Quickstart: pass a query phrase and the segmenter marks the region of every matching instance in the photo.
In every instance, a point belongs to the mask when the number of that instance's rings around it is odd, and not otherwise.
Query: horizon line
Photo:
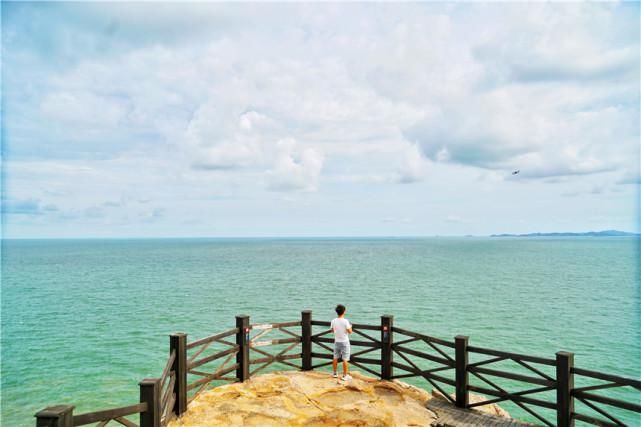
[[[0,236],[0,240],[115,240],[128,240],[179,239],[253,239],[257,240],[260,239],[410,239],[433,238],[462,238],[517,237],[540,234],[584,234],[593,233],[616,232],[627,233],[629,236],[601,236],[604,237],[641,237],[641,233],[633,231],[613,230],[601,230],[599,231],[577,231],[541,232],[513,233],[471,234],[458,234],[454,235],[446,234],[416,235],[301,235],[232,236],[84,236],[80,237],[76,236],[38,237],[10,237]],[[573,236],[576,237],[590,237],[588,236]]]

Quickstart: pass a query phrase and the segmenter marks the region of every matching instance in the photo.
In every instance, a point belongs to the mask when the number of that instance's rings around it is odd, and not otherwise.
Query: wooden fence
[[[607,389],[632,388],[636,393],[641,391],[641,381],[574,367],[573,353],[557,352],[554,359],[506,352],[469,345],[468,336],[457,336],[451,342],[394,326],[392,315],[383,315],[378,325],[353,324],[351,364],[375,376],[385,380],[421,377],[459,408],[472,408],[509,400],[547,426],[573,427],[576,421],[597,426],[627,426],[615,412],[630,411],[636,415],[641,414],[638,393],[634,401],[593,393]],[[301,320],[292,322],[252,324],[248,315],[236,316],[236,327],[189,343],[185,333],[170,334],[169,358],[159,378],[145,379],[140,382],[140,401],[133,405],[77,415],[73,415],[73,406],[65,405],[49,406],[36,414],[37,427],[71,427],[92,424],[103,427],[112,421],[128,427],[165,427],[171,419],[184,413],[192,400],[208,388],[224,382],[242,382],[275,364],[299,370],[307,371],[331,365],[333,356],[330,322],[313,320],[311,310],[301,312]],[[470,391],[489,397],[470,403]],[[125,417],[139,414],[139,425]],[[273,339],[265,339],[270,333]],[[447,387],[455,391],[449,394]]]

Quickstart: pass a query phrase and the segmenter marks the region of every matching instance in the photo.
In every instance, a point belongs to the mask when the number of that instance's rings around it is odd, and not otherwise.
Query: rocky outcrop
[[[384,381],[352,372],[353,379],[346,382],[333,378],[327,373],[315,371],[304,372],[296,371],[287,371],[256,376],[243,383],[234,383],[214,388],[200,394],[189,405],[188,411],[179,418],[169,423],[169,427],[214,427],[233,426],[288,427],[307,426],[311,427],[330,426],[353,427],[434,426],[457,426],[458,413],[456,408],[446,402],[444,396],[437,392],[432,395],[426,391],[399,381]],[[478,411],[463,411],[470,414],[499,416],[506,420],[510,418],[507,412],[495,404],[478,407]],[[470,402],[480,402],[486,398],[476,395],[470,395]],[[483,425],[501,425],[492,421],[488,424],[484,420]],[[437,402],[443,399],[442,404],[430,406],[432,402]],[[462,421],[461,426],[470,425]]]
[[[170,427],[239,426],[279,427],[284,426],[354,426],[390,427],[395,426],[430,426],[436,416],[424,406],[430,395],[425,391],[398,381],[383,381],[353,373],[353,379],[345,382],[332,378],[329,374],[320,372],[296,372],[292,371],[267,374],[255,377],[243,383],[235,383],[214,388],[199,395],[189,406],[188,410],[181,418],[170,423]]]

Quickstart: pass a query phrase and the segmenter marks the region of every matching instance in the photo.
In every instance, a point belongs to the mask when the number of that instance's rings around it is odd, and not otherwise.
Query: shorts
[[[334,359],[341,359],[344,361],[350,361],[350,342],[334,342],[334,350],[333,355]]]

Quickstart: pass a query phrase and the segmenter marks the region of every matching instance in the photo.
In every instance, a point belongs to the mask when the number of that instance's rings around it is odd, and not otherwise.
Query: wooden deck
[[[537,425],[526,423],[516,420],[489,414],[474,410],[464,409],[458,408],[446,401],[438,398],[433,398],[427,402],[426,407],[433,412],[437,414],[438,418],[432,425],[434,427],[533,427]]]

